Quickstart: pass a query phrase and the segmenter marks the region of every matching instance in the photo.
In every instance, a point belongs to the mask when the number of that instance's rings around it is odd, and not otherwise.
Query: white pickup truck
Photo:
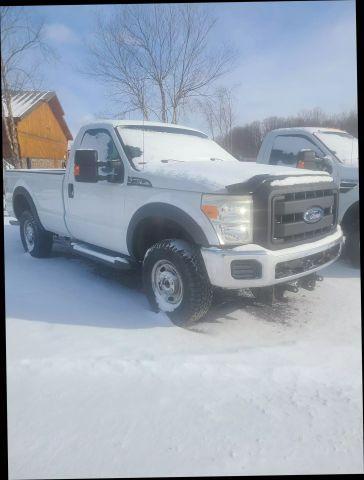
[[[282,128],[273,130],[265,136],[257,158],[257,163],[286,166],[315,170],[324,170],[329,172],[340,186],[340,202],[338,220],[342,228],[345,239],[345,252],[354,266],[360,267],[359,203],[358,152],[358,139],[343,130],[321,127],[297,127],[295,128]]]
[[[6,201],[9,214],[19,219],[21,239],[25,250],[35,257],[44,257],[50,254],[54,237],[64,239],[74,251],[121,269],[142,268],[144,288],[153,309],[165,311],[174,322],[187,324],[195,322],[204,316],[210,307],[214,286],[229,289],[248,289],[259,297],[271,298],[280,296],[285,290],[296,291],[300,287],[312,290],[318,277],[316,272],[334,261],[341,253],[342,233],[338,221],[338,186],[328,173],[240,162],[200,131],[176,125],[123,120],[92,123],[81,128],[73,144],[66,170],[10,170],[6,172]]]

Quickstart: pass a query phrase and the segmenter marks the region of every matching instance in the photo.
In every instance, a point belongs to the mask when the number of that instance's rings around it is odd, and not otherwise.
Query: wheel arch
[[[39,218],[35,204],[29,192],[22,186],[15,187],[12,198],[13,208],[15,217],[19,220],[22,214],[25,210],[30,210],[33,215],[43,230],[45,230]]]
[[[346,211],[341,222],[341,226],[343,230],[344,233],[352,231],[359,227],[359,220],[360,216],[359,207],[359,200],[358,200],[352,204]]]
[[[138,260],[142,259],[147,249],[155,243],[161,240],[169,238],[179,238],[200,246],[209,246],[208,240],[200,225],[189,215],[181,209],[175,206],[160,202],[156,202],[145,205],[137,210],[131,218],[127,232],[127,247],[130,254]]]

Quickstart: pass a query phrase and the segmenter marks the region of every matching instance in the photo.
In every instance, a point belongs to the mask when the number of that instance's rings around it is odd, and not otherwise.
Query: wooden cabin
[[[68,142],[73,139],[72,135],[64,119],[64,112],[54,91],[23,91],[21,92],[12,92],[12,109],[13,115],[17,128],[18,139],[20,150],[21,164],[22,168],[62,168],[65,164],[67,158]],[[2,130],[3,140],[3,159],[6,160],[10,158],[10,151],[5,129],[3,124]],[[5,117],[7,114],[7,110],[3,102]]]

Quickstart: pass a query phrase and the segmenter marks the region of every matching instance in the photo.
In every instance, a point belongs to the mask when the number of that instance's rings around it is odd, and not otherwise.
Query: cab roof
[[[98,119],[100,120],[95,120],[84,126],[88,128],[98,125],[103,124],[108,124],[116,127],[120,126],[121,127],[132,126],[134,127],[139,126],[144,127],[142,126],[151,127],[167,127],[173,129],[180,129],[187,130],[201,134],[207,137],[206,133],[196,129],[182,125],[176,124],[157,122],[139,120],[111,119],[113,120],[103,119]]]
[[[328,131],[344,133],[349,133],[345,131],[337,128],[325,127],[304,127],[298,126],[296,127],[287,127],[274,129],[273,131],[291,131],[304,130],[310,133],[315,133],[319,132]]]

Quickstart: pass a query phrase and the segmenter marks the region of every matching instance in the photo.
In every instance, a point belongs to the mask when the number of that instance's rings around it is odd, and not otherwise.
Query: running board
[[[107,253],[102,252],[101,249],[94,249],[90,246],[79,243],[71,242],[71,249],[81,255],[104,262],[119,269],[125,270],[129,270],[133,268],[133,264],[128,258],[120,256],[116,254],[115,255]]]

